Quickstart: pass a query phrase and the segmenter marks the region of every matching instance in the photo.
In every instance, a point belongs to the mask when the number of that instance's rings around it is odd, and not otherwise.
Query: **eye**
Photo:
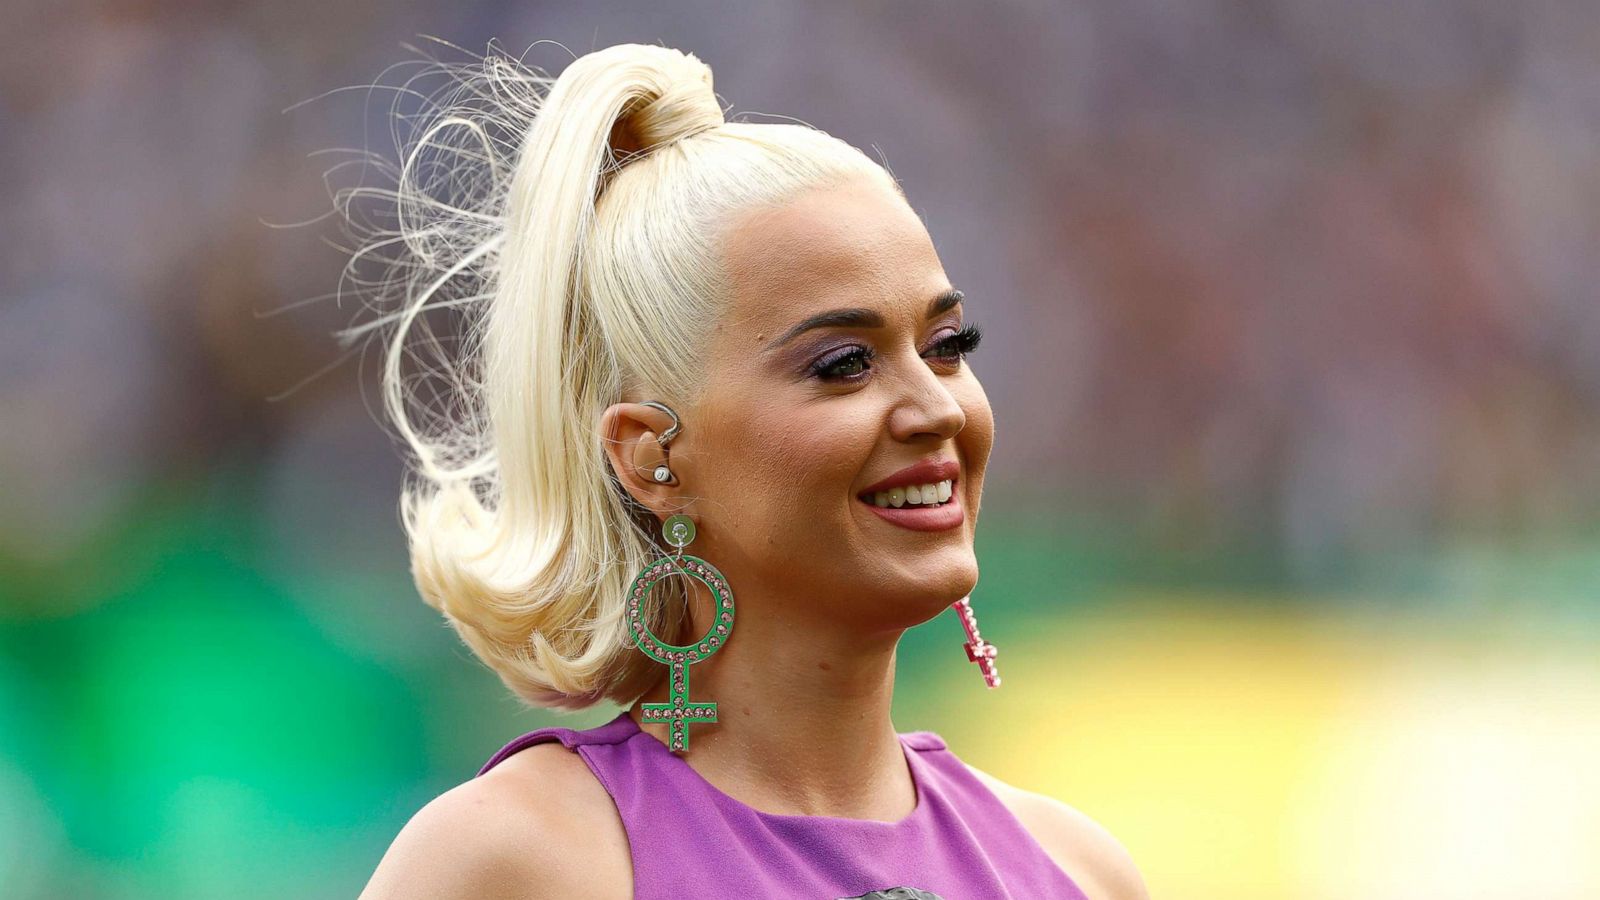
[[[934,356],[941,359],[959,361],[978,347],[982,336],[981,329],[975,324],[969,323],[956,332],[934,344]]]
[[[871,347],[850,347],[839,353],[834,354],[818,361],[811,369],[811,374],[821,380],[831,382],[849,382],[858,380],[865,375],[864,366],[877,355]]]

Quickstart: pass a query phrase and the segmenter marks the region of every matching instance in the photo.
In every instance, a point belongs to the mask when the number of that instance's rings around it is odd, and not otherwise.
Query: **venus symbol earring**
[[[957,612],[968,640],[964,645],[969,660],[978,664],[981,672],[988,688],[992,689],[1000,686],[1001,682],[995,663],[998,648],[982,639],[979,632],[975,615],[968,598],[964,598],[951,605]]]
[[[663,522],[663,536],[675,549],[673,553],[656,559],[637,575],[628,591],[628,620],[635,643],[646,655],[670,667],[670,694],[667,703],[642,703],[642,717],[649,722],[669,723],[669,749],[680,753],[689,749],[688,725],[692,723],[714,723],[718,721],[716,702],[689,699],[689,672],[692,665],[713,656],[730,636],[734,622],[734,598],[722,573],[704,559],[682,553],[684,549],[696,536],[695,523],[686,515],[672,515]],[[645,620],[642,610],[652,586],[675,571],[696,579],[708,588],[715,603],[711,625],[698,641],[683,645],[669,644],[655,635]]]

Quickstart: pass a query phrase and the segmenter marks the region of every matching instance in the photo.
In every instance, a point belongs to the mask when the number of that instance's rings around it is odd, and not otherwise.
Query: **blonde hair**
[[[427,72],[447,76],[446,90],[427,99],[420,114],[393,117],[413,124],[390,189],[356,188],[343,197],[375,196],[395,205],[395,226],[368,229],[344,273],[380,315],[339,333],[346,346],[364,334],[384,335],[383,408],[411,452],[400,510],[418,592],[515,694],[532,705],[577,710],[605,699],[628,706],[666,670],[636,650],[627,629],[623,596],[636,572],[657,556],[658,518],[628,495],[610,467],[598,428],[603,410],[621,400],[658,399],[681,412],[695,403],[705,383],[705,341],[728,299],[719,247],[720,229],[738,210],[781,203],[805,190],[864,173],[895,186],[893,176],[857,149],[808,125],[726,122],[707,66],[694,56],[660,46],[616,45],[577,58],[555,79],[493,50],[468,64],[435,64]],[[682,585],[651,611],[653,629],[667,637],[685,618]],[[460,346],[452,358],[427,324],[439,309],[459,316]],[[359,263],[385,258],[384,277],[366,283],[354,277]],[[424,363],[420,376],[402,374],[407,359]],[[415,353],[419,336],[433,362]],[[419,97],[411,81],[399,96]]]

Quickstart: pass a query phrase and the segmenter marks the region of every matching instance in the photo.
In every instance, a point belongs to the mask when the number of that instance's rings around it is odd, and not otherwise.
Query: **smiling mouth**
[[[899,487],[886,491],[868,492],[857,495],[857,499],[867,504],[881,508],[910,509],[936,509],[951,504],[958,482],[955,478],[922,485]]]

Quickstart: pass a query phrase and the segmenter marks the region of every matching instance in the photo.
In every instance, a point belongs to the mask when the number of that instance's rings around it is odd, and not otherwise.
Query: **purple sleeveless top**
[[[480,776],[516,752],[538,743],[557,740],[580,755],[614,800],[630,843],[636,898],[729,897],[872,898],[918,900],[958,900],[1023,897],[1087,900],[1085,893],[1053,861],[1004,804],[977,779],[934,732],[923,731],[898,734],[916,787],[917,805],[908,817],[893,823],[822,816],[778,815],[755,810],[723,793],[623,712],[607,724],[586,730],[550,726],[521,735],[494,754],[479,772]]]

